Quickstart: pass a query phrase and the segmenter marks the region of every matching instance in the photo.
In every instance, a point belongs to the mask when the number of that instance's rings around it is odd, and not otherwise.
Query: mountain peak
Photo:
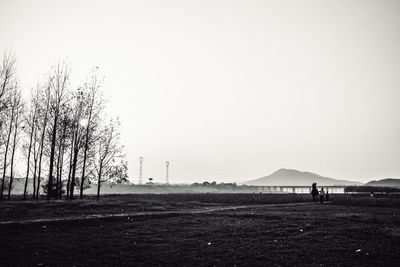
[[[323,177],[319,175],[311,172],[305,172],[294,169],[285,168],[281,168],[270,175],[268,176],[280,175],[291,176],[296,175],[300,175],[302,176],[306,175],[310,176]]]
[[[271,175],[276,174],[288,174],[301,173],[303,172],[293,169],[286,168],[282,168],[278,170],[271,174]]]
[[[344,185],[356,185],[361,183],[344,180],[340,180],[322,176],[311,172],[304,172],[294,169],[282,168],[278,170],[267,176],[243,183],[247,185],[272,186],[311,186],[311,184],[315,182],[321,186]]]

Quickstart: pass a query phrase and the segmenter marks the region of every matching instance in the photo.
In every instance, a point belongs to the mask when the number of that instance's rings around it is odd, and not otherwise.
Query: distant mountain
[[[345,185],[362,185],[358,182],[344,180],[340,180],[322,176],[314,173],[308,172],[302,172],[297,170],[291,169],[281,169],[267,176],[245,182],[243,184],[247,185],[274,186],[291,186],[289,185],[298,186],[311,186],[312,183],[316,182],[320,186]]]
[[[371,181],[365,184],[367,186],[374,186],[391,187],[400,187],[400,179],[389,178],[385,178],[387,179],[375,180]]]

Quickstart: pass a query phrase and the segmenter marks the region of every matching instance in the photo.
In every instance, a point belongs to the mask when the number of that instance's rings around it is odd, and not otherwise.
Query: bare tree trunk
[[[33,116],[31,131],[30,136],[30,138],[28,151],[27,168],[26,177],[25,181],[24,190],[24,200],[26,200],[26,196],[27,190],[28,181],[30,166],[30,158],[31,154],[32,144],[35,128],[35,112]]]
[[[40,187],[41,177],[42,161],[43,149],[43,145],[42,143],[40,150],[39,162],[38,171],[37,183],[36,194],[36,199],[38,200],[40,196]]]
[[[86,139],[84,151],[83,165],[81,181],[80,190],[80,199],[84,198],[83,197],[84,184],[85,174],[86,161],[87,157],[88,143],[88,135],[87,133]]]
[[[5,181],[5,177],[7,168],[7,159],[9,146],[12,129],[14,113],[14,110],[12,110],[10,125],[9,130],[7,137],[7,141],[6,143],[4,159],[3,170],[2,181],[0,193],[0,200],[4,199],[3,198],[3,194]]]
[[[83,165],[81,181],[80,192],[80,199],[84,198],[83,197],[84,184],[85,176],[86,165],[88,148],[89,142],[90,124],[92,117],[93,107],[95,98],[95,94],[93,92],[90,108],[89,114],[88,123],[86,127],[86,132],[85,141],[84,152]]]
[[[33,191],[32,198],[35,199],[36,197],[36,186],[37,172],[38,154],[36,149],[37,141],[37,127],[35,127],[34,139],[33,150],[34,169],[33,174]]]
[[[43,151],[45,135],[45,127],[43,127],[42,132],[40,148],[39,159],[38,174],[38,178],[36,192],[36,199],[38,200],[40,196],[40,185],[41,179],[42,161]]]
[[[59,155],[59,162],[57,167],[58,179],[58,185],[57,190],[58,198],[61,199],[62,197],[62,176],[64,161],[65,144],[66,136],[66,129],[67,127],[65,123],[63,125],[63,129],[60,142]]]
[[[97,193],[97,198],[96,196],[97,200],[98,200],[100,196],[101,181],[102,175],[102,166],[101,168],[102,163],[101,163],[99,172],[98,176],[98,180]]]
[[[70,190],[71,182],[71,177],[73,165],[73,158],[74,144],[74,140],[72,137],[71,144],[71,148],[69,162],[69,170],[67,184],[67,193],[66,198],[69,199]]]
[[[43,152],[45,136],[48,118],[48,114],[50,98],[49,88],[47,88],[47,96],[46,94],[47,100],[45,112],[45,115],[42,128],[43,127],[41,135],[40,145],[39,150],[40,150],[39,155],[38,178],[37,182],[36,195],[36,199],[38,200],[40,197],[40,186],[41,178],[42,162]]]
[[[34,162],[34,167],[33,182],[33,193],[32,198],[35,199],[36,195],[36,186],[37,170],[37,159],[35,159]]]
[[[14,176],[14,158],[16,149],[18,125],[17,118],[15,123],[14,130],[13,142],[11,158],[10,175],[10,179],[8,191],[8,199],[9,201],[11,197],[11,193]]]
[[[52,198],[53,180],[54,159],[55,155],[55,146],[57,134],[58,115],[55,115],[54,118],[52,133],[51,141],[50,160],[49,174],[48,181],[47,200],[49,200]]]
[[[61,148],[62,138],[59,139],[58,148],[57,157],[56,174],[56,194],[55,198],[58,199],[60,196],[60,188],[61,184],[60,177],[60,168],[61,152]]]
[[[60,167],[59,172],[59,186],[58,190],[59,189],[58,193],[60,200],[62,197],[62,186],[63,188],[62,179],[63,166],[64,158],[64,151],[65,141],[65,137],[63,140],[61,152],[61,163],[59,169]]]
[[[71,176],[72,166],[72,151],[70,157],[69,170],[67,184],[67,190],[66,194],[67,192],[66,198],[69,199],[70,187]]]
[[[72,168],[71,179],[70,190],[70,194],[69,196],[71,200],[73,200],[74,194],[75,183],[76,173],[77,164],[78,156],[78,152],[79,152],[78,148],[75,147],[74,152],[73,163]]]

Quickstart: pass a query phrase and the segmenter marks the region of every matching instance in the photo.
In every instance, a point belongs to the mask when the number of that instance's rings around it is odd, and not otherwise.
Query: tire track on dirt
[[[0,226],[23,225],[34,224],[47,223],[60,222],[77,221],[81,221],[112,218],[130,217],[159,216],[187,215],[207,213],[230,210],[238,210],[260,208],[273,207],[290,206],[309,205],[314,204],[310,202],[298,202],[296,203],[263,204],[245,205],[238,205],[222,206],[210,207],[195,209],[172,210],[166,211],[140,211],[125,213],[96,214],[92,214],[77,216],[56,217],[36,219],[17,220],[13,220],[0,222]]]

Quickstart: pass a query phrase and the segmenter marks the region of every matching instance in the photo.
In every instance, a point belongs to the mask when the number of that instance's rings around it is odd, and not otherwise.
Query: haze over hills
[[[360,185],[363,183],[352,181],[335,179],[327,177],[322,176],[314,173],[308,172],[302,172],[297,170],[291,169],[285,169],[283,168],[267,176],[245,182],[242,184],[249,185],[272,186],[291,186],[289,185],[298,186],[309,186],[315,182],[320,186],[345,185]]]
[[[367,186],[377,186],[394,187],[400,187],[400,179],[390,178],[385,178],[387,179],[375,180],[371,181],[365,184]]]

